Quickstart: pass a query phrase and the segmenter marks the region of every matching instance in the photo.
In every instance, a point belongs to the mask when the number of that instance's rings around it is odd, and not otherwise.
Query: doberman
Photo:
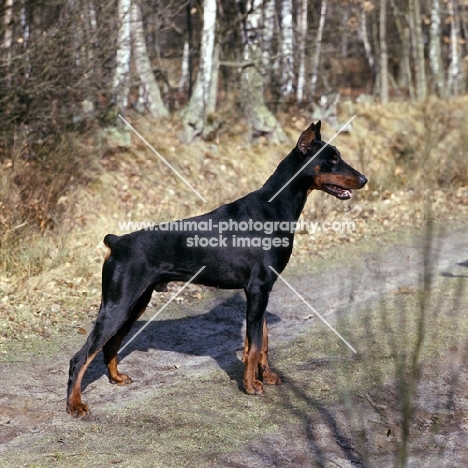
[[[342,160],[339,151],[321,140],[320,122],[311,124],[301,135],[296,146],[261,188],[233,202],[224,205],[207,214],[176,222],[190,228],[185,230],[162,229],[142,230],[121,236],[108,234],[103,241],[110,250],[102,269],[102,302],[95,324],[84,345],[70,361],[67,401],[67,412],[80,418],[90,411],[81,399],[81,381],[87,367],[102,348],[111,383],[130,384],[131,378],[117,370],[117,353],[124,338],[149,303],[153,291],[164,291],[168,282],[193,280],[194,283],[226,289],[244,289],[247,300],[247,329],[243,360],[245,364],[243,380],[246,394],[263,394],[263,384],[281,384],[281,378],[270,369],[268,362],[268,339],[266,319],[266,309],[270,293],[279,273],[284,270],[292,253],[294,230],[289,228],[297,222],[311,190],[321,190],[343,201],[352,197],[352,189],[361,189],[367,182],[366,178]],[[232,236],[213,235],[207,232],[207,226],[222,228]]]

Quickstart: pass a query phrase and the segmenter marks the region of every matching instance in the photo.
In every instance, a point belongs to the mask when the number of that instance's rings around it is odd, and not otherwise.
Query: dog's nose
[[[368,181],[368,180],[364,175],[360,175],[359,177],[359,181],[361,185],[362,188]]]

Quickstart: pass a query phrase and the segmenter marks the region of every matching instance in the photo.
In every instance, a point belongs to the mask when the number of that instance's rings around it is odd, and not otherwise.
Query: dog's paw
[[[263,383],[261,381],[257,380],[253,380],[251,383],[245,382],[244,383],[246,393],[250,395],[260,395],[264,393],[263,387]]]
[[[110,377],[109,379],[110,383],[120,385],[125,385],[130,384],[132,383],[132,379],[127,375],[118,373],[117,377]]]
[[[83,403],[69,403],[67,406],[67,412],[73,417],[77,418],[81,418],[87,415],[90,411],[88,405],[87,405]]]
[[[264,370],[262,374],[262,378],[264,383],[270,385],[281,385],[282,381],[278,374],[270,370]]]

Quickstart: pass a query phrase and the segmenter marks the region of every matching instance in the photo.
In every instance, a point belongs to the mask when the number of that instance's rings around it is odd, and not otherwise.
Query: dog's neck
[[[292,179],[303,166],[304,162],[297,153],[295,148],[287,157],[282,160],[274,172],[260,190],[267,200],[267,201],[274,197],[270,203],[277,208],[285,220],[290,220],[297,221],[306,202],[310,189],[304,182],[300,174],[296,178]]]

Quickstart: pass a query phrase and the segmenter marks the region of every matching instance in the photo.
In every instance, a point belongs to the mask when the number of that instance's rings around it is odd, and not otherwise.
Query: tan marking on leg
[[[83,376],[86,370],[90,363],[98,353],[98,351],[93,354],[89,356],[85,363],[79,371],[72,388],[71,394],[68,400],[67,405],[67,412],[73,416],[79,418],[89,413],[89,408],[86,404],[82,403],[81,396],[81,384]]]
[[[107,358],[110,354],[112,356],[110,360],[107,364],[109,375],[109,379],[111,383],[119,385],[124,385],[132,383],[132,379],[128,375],[119,373],[117,365],[117,354],[123,340],[128,332],[123,332],[125,333],[118,334],[111,338],[112,342],[112,349],[107,349]],[[137,315],[133,323],[143,314],[147,307],[143,307]]]
[[[258,368],[259,362],[260,352],[255,346],[251,345],[249,348],[247,358],[245,363],[244,380],[243,378],[244,386],[245,390],[247,394],[263,394],[263,384],[258,378]]]
[[[249,344],[247,334],[245,338],[244,349],[242,358],[242,362],[246,363],[247,361],[248,352]]]
[[[108,370],[109,374],[109,379],[111,383],[119,385],[124,385],[132,383],[132,379],[127,375],[119,372],[117,366],[117,355],[115,355],[107,365]]]
[[[268,361],[268,331],[266,317],[263,324],[263,335],[262,346],[259,359],[259,373],[264,383],[271,385],[278,385],[282,383],[280,378],[277,373],[271,371]]]

